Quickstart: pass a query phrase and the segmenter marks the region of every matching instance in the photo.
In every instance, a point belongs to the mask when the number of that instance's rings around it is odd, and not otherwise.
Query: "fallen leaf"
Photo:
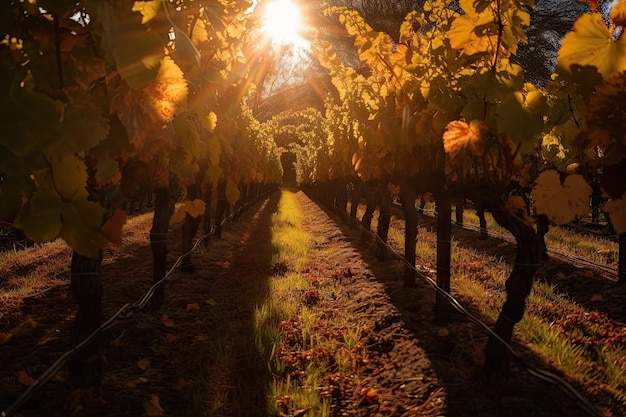
[[[596,294],[591,297],[590,301],[595,302],[601,302],[605,301],[604,297],[600,294]]]
[[[37,342],[37,346],[42,346],[53,340],[59,339],[56,337],[45,337]]]
[[[139,377],[128,381],[126,385],[131,388],[135,388],[139,385],[147,382],[148,380],[147,378],[143,377]]]
[[[483,267],[481,263],[477,261],[476,261],[472,263],[472,267],[475,269],[482,269],[482,267]]]
[[[193,384],[191,380],[187,380],[183,378],[180,378],[175,382],[170,385],[170,388],[175,391],[180,391]]]
[[[186,311],[200,311],[200,307],[198,303],[190,303],[192,304],[187,304],[186,309]]]
[[[440,337],[447,337],[449,336],[449,332],[448,329],[444,328],[441,328],[437,330],[437,335]]]
[[[198,335],[195,337],[195,341],[204,341],[208,339],[207,336],[203,335]]]
[[[26,372],[22,370],[18,372],[18,383],[21,385],[26,386],[30,386],[34,384],[35,380],[26,373]]]
[[[204,302],[212,307],[214,307],[218,304],[217,303],[214,299],[207,299],[209,300],[205,300]]]
[[[14,336],[13,333],[0,333],[0,346],[6,344],[12,340]]]
[[[124,338],[125,331],[122,332],[122,333],[111,342],[111,346],[114,347],[118,348],[123,346],[124,344],[123,338]]]
[[[166,314],[163,314],[161,318],[161,322],[165,327],[172,328],[176,327],[176,326],[173,321],[170,320]]]
[[[146,370],[150,365],[150,360],[147,358],[146,358],[139,360],[137,363],[137,367],[142,370]]]
[[[166,340],[168,343],[172,343],[177,341],[179,338],[179,336],[178,335],[170,334],[166,334]]]
[[[165,411],[161,407],[159,401],[159,396],[153,393],[149,402],[144,402],[143,405],[146,416],[151,417],[160,417],[165,415]]]

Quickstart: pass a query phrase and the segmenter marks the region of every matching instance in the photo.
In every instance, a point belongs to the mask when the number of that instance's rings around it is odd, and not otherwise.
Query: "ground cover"
[[[552,385],[541,382],[514,364],[511,376],[494,386],[482,383],[479,372],[486,335],[473,324],[455,319],[447,328],[433,323],[434,292],[425,284],[409,290],[402,287],[402,264],[398,261],[377,261],[373,242],[361,242],[361,232],[316,205],[301,192],[282,190],[271,195],[225,228],[221,240],[213,239],[194,256],[195,274],[174,271],[162,312],[143,312],[119,323],[105,337],[106,376],[99,390],[73,390],[65,372],[60,373],[20,411],[22,416],[261,416],[265,415],[396,416],[584,416],[578,405]],[[0,347],[3,362],[0,372],[0,406],[3,410],[30,382],[24,375],[36,378],[67,348],[74,303],[65,283],[4,305],[0,333],[7,335]],[[142,295],[151,280],[151,258],[147,236],[150,220],[149,213],[126,229],[124,247],[108,250],[103,268],[105,316]],[[580,387],[607,416],[623,415],[624,403],[610,403],[601,382],[582,380]],[[532,349],[534,343],[516,335],[514,343],[534,364],[559,372],[559,367]],[[2,264],[2,277],[24,274],[24,269],[47,256],[43,245],[27,264]],[[56,272],[49,274],[67,282],[68,254],[60,256]],[[170,265],[179,255],[180,230],[172,227]],[[601,301],[595,306],[575,299],[591,317],[605,317]],[[459,267],[480,279],[480,274],[462,261]],[[493,298],[503,284],[496,284],[494,289],[484,293]],[[610,291],[592,292],[609,300]],[[476,307],[469,297],[463,299],[471,309]],[[567,278],[584,274],[575,269]],[[559,288],[567,288],[565,279],[559,280]],[[602,327],[603,320],[586,320]],[[611,320],[620,321],[617,310]],[[555,302],[556,312],[564,308]]]

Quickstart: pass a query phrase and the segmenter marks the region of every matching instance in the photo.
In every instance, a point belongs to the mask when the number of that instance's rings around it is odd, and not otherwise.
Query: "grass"
[[[312,257],[332,255],[325,249],[314,249],[322,240],[314,234],[305,232],[302,222],[302,212],[294,192],[283,190],[280,201],[272,222],[272,242],[277,273],[270,278],[269,296],[264,303],[256,308],[255,317],[256,341],[258,349],[262,351],[273,378],[268,389],[269,394],[268,411],[269,415],[284,415],[299,410],[310,409],[307,414],[322,417],[331,415],[331,400],[323,395],[330,374],[337,372],[355,373],[360,363],[355,358],[354,352],[358,347],[361,336],[361,327],[355,324],[349,312],[335,311],[337,315],[333,320],[335,331],[329,332],[327,321],[317,302],[332,293],[341,295],[341,287],[331,280],[318,281],[310,271]]]
[[[626,402],[626,348],[620,343],[605,345],[607,337],[599,313],[590,313],[557,291],[554,285],[537,281],[528,299],[525,316],[516,326],[516,331],[542,359],[558,368],[577,384],[592,386],[605,383],[611,395],[599,400],[605,404],[616,400]],[[495,322],[505,298],[505,282],[511,272],[511,267],[478,251],[461,247],[453,239],[452,244],[452,268],[451,291],[454,296],[463,300],[463,304],[470,304],[486,322]],[[606,262],[607,258],[603,254],[600,259],[594,255],[612,250],[613,244],[604,240],[554,227],[547,236],[547,240],[570,252],[595,262]],[[436,234],[423,227],[419,227],[416,254],[419,263],[433,267],[436,263]],[[404,235],[403,231],[392,227],[389,232],[389,241],[399,253],[403,253]],[[502,230],[487,213],[488,228]],[[377,221],[376,216],[372,222],[372,230],[376,227]],[[358,214],[360,219],[365,209],[360,208]],[[473,218],[466,211],[465,220]],[[475,216],[476,225],[479,219]],[[471,265],[481,266],[476,268]]]

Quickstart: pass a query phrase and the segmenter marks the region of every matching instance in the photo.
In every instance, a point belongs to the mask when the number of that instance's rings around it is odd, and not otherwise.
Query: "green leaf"
[[[92,96],[86,93],[79,93],[71,99],[66,108],[61,125],[60,140],[55,143],[46,149],[46,154],[61,157],[91,149],[106,139],[109,129],[108,120],[103,116],[101,108],[94,102]]]
[[[589,65],[596,67],[602,76],[606,78],[614,73],[626,70],[626,37],[622,36],[615,40],[600,13],[589,13],[581,16],[574,24],[574,31],[568,33],[562,41],[557,64],[560,71],[569,72],[572,65],[578,65],[583,67]]]
[[[77,197],[70,202],[62,205],[62,211],[63,221],[60,235],[74,251],[81,255],[97,260],[100,256],[100,251],[106,247],[109,242],[106,236],[102,233],[101,228],[104,210],[99,204],[88,201],[86,197]]]
[[[15,221],[14,226],[22,230],[28,238],[38,243],[50,241],[58,237],[61,231],[62,225],[62,208],[63,204],[59,195],[53,192],[45,191],[36,191],[28,202],[23,207]]]

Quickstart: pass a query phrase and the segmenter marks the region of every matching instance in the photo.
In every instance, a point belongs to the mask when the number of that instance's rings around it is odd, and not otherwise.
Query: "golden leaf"
[[[550,220],[558,225],[566,224],[574,220],[587,214],[589,210],[589,200],[592,190],[582,176],[577,174],[567,176],[561,185],[559,173],[555,170],[548,170],[541,173],[536,180],[531,193],[535,206],[537,214],[546,214]]]
[[[610,13],[610,19],[614,24],[622,27],[626,26],[626,0],[619,0],[613,7]]]
[[[139,377],[128,381],[126,385],[131,388],[135,388],[139,385],[148,382],[148,379],[144,377]]]
[[[185,310],[187,311],[191,311],[195,312],[200,311],[200,307],[198,303],[190,303],[189,305],[188,303]]]
[[[600,13],[583,14],[574,24],[574,31],[568,33],[562,41],[558,59],[558,67],[570,73],[572,65],[578,65],[582,67],[589,65],[597,68],[600,73],[605,78],[617,72],[626,70],[626,37],[622,36],[615,40]]]
[[[444,148],[445,152],[454,156],[463,150],[468,149],[472,155],[480,157],[484,155],[484,145],[485,147],[484,137],[488,134],[489,130],[484,121],[480,120],[472,120],[469,125],[462,121],[452,121],[446,126],[446,130],[443,135]]]
[[[171,58],[167,57],[162,59],[155,81],[151,85],[146,88],[147,98],[147,105],[151,115],[154,119],[166,123],[171,122],[175,116],[186,110],[188,89],[187,82],[182,71]]]
[[[124,224],[126,224],[127,218],[126,213],[121,210],[115,210],[113,216],[105,222],[101,229],[102,234],[111,242],[117,245],[122,245],[122,229]]]

